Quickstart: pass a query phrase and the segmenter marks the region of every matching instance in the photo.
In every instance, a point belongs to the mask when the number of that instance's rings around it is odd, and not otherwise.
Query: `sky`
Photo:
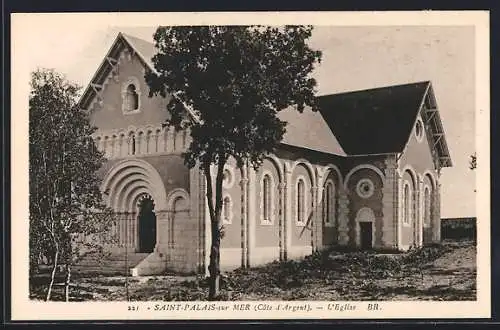
[[[475,171],[469,170],[469,157],[475,150],[476,141],[475,122],[476,105],[475,94],[475,30],[473,26],[433,26],[425,25],[351,26],[315,26],[309,43],[311,47],[321,50],[323,54],[322,62],[313,73],[318,82],[318,95],[428,80],[432,81],[453,164],[452,168],[443,168],[441,176],[442,204],[441,217],[464,217],[476,215]],[[31,71],[38,67],[53,68],[66,75],[68,79],[86,87],[119,31],[151,41],[155,26],[130,27],[126,24],[112,25],[100,19],[95,25],[89,17],[79,16],[70,20],[64,18],[50,19],[50,24],[43,24],[43,19],[31,29],[29,46],[24,40],[12,40],[26,46],[29,53],[27,67]]]

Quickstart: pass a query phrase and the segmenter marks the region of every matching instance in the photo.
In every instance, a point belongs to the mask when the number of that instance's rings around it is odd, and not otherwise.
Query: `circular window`
[[[223,172],[223,187],[227,189],[232,187],[234,182],[234,177],[233,173],[232,168],[228,167],[226,167]]]
[[[424,130],[423,123],[421,119],[418,119],[418,120],[415,126],[415,134],[418,141],[422,141],[423,136],[424,132]]]
[[[374,192],[374,186],[373,182],[369,179],[361,179],[358,183],[356,188],[357,192],[358,195],[363,198],[368,198],[372,196]]]

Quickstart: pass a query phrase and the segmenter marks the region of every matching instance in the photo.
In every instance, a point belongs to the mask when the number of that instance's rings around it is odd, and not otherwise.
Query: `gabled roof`
[[[291,107],[278,112],[278,117],[282,120],[287,122],[286,131],[283,137],[282,143],[289,145],[341,156],[346,156],[346,154],[335,136],[323,118],[319,111],[313,111],[307,106],[301,114],[295,108]]]
[[[153,56],[157,53],[157,51],[153,43],[144,40],[127,34],[121,33],[122,37],[132,46],[135,51],[139,56],[151,70],[155,70],[151,60]]]
[[[288,122],[282,143],[327,153],[345,156],[345,154],[337,140],[326,123],[318,112],[307,109],[301,114],[295,109],[290,108],[282,111],[279,114],[280,119]],[[157,51],[153,43],[146,41],[142,39],[121,33],[119,33],[84,93],[80,100],[80,107],[85,110],[91,103],[91,102],[99,93],[103,83],[112,70],[117,61],[122,50],[128,47],[130,51],[137,55],[145,67],[155,71],[154,67],[151,60]],[[195,112],[186,106],[187,111],[193,116],[196,116]]]
[[[133,53],[137,54],[143,65],[154,70],[151,62],[151,58],[155,51],[154,45],[143,40],[134,37],[119,33],[113,43],[109,50],[96,71],[89,84],[82,95],[79,101],[80,108],[87,109],[95,97],[98,96],[102,89],[103,84],[118,62],[120,54],[124,49],[128,48]]]
[[[103,88],[103,84],[118,62],[118,58],[123,50],[127,48],[131,53],[136,54],[144,66],[154,72],[156,71],[151,61],[152,57],[156,54],[156,47],[151,43],[142,39],[121,33],[119,33],[107,54],[101,63],[79,101],[79,107],[84,110],[87,109],[93,100],[98,97]],[[199,120],[198,116],[192,108],[185,104],[184,105],[186,110],[194,120]]]
[[[403,152],[409,140],[420,110],[424,109],[424,120],[428,125],[432,139],[431,143],[436,149],[441,167],[452,166],[439,114],[436,105],[430,81],[421,82],[329,95],[319,96],[320,112],[337,138],[346,154],[350,156],[380,154],[399,153]]]
[[[451,160],[430,81],[422,82],[344,93],[319,96],[320,112],[315,112],[306,108],[302,114],[291,108],[281,111],[278,115],[280,119],[288,122],[282,143],[340,156],[351,156],[396,153],[404,152],[419,112],[423,109],[424,119],[430,130],[432,147],[437,151],[440,166],[451,166]],[[88,109],[94,99],[100,96],[104,83],[118,62],[121,52],[127,48],[131,53],[136,54],[146,68],[156,72],[151,60],[157,51],[153,43],[130,35],[119,33],[84,92],[79,102],[80,108]],[[185,108],[194,120],[200,121],[195,111],[185,104]]]

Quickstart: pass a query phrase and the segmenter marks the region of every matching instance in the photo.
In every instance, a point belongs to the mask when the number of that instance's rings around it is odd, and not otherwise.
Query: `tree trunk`
[[[220,290],[220,230],[217,222],[212,221],[211,232],[212,230],[212,239],[210,259],[209,270],[210,275],[209,286],[209,300],[215,300],[219,294]]]
[[[68,302],[69,302],[69,291],[71,275],[71,267],[68,261],[66,264],[66,271],[65,288],[65,301]]]
[[[220,250],[221,228],[222,192],[223,171],[226,160],[224,156],[220,155],[219,159],[216,178],[216,185],[215,202],[214,204],[212,181],[210,166],[208,165],[204,168],[207,181],[207,197],[211,221],[211,247],[209,268],[209,293],[208,300],[216,300],[219,295],[220,287]]]
[[[58,265],[59,249],[56,245],[56,251],[55,251],[53,267],[51,275],[51,280],[48,287],[48,293],[47,291],[46,301],[49,301],[51,297],[52,290],[55,279],[55,277]]]

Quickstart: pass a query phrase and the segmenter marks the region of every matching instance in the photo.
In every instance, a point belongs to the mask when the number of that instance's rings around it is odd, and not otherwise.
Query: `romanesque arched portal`
[[[118,239],[118,247],[137,252],[152,252],[159,240],[157,236],[161,234],[157,227],[156,214],[166,209],[166,195],[162,179],[154,167],[145,161],[138,159],[126,159],[115,164],[107,173],[103,181],[101,188],[107,201],[108,206],[113,209],[117,217],[117,222],[114,230]],[[149,236],[150,242],[146,242]]]

